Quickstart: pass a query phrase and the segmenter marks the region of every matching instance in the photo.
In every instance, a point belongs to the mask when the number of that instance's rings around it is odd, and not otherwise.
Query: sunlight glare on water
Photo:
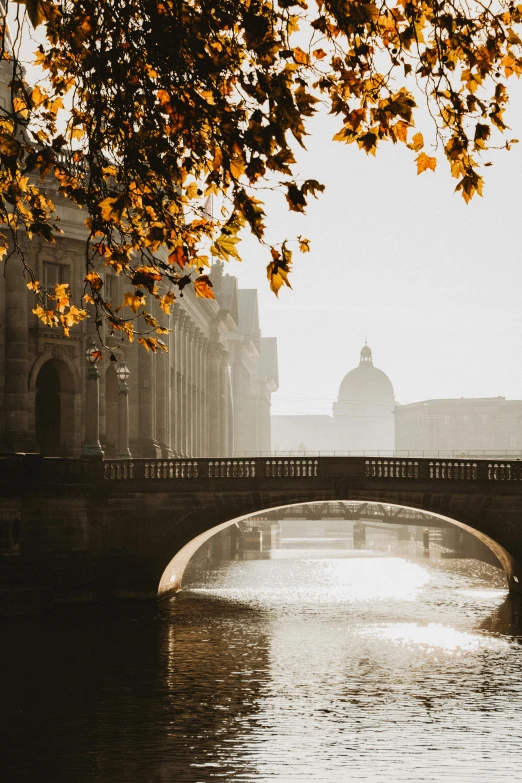
[[[507,600],[505,591],[486,581],[479,566],[445,571],[428,562],[350,550],[343,541],[292,541],[265,559],[239,561],[193,574],[180,594],[159,604],[75,612],[40,624],[16,622],[3,637],[4,683],[2,782],[40,783],[44,769],[54,782],[103,783],[237,783],[348,783],[352,781],[402,783],[521,782],[522,637],[519,605]]]
[[[419,566],[397,558],[357,557],[342,559],[317,558],[290,559],[287,552],[277,551],[271,565],[271,579],[265,583],[261,574],[268,569],[264,561],[249,564],[248,570],[232,567],[228,572],[226,586],[198,588],[192,587],[193,592],[206,594],[226,600],[254,602],[259,606],[287,605],[309,603],[324,604],[396,599],[406,601],[414,601],[419,590],[429,582],[430,576],[426,570]]]

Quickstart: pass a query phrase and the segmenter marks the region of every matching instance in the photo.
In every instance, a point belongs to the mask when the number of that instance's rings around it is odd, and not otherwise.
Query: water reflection
[[[116,610],[71,610],[43,621],[15,621],[5,624],[1,642],[4,672],[2,781],[78,781],[82,783],[206,783],[211,780],[256,782],[413,781],[520,780],[522,670],[520,606],[484,579],[482,566],[441,570],[431,563],[350,550],[329,540],[305,545],[289,540],[268,559],[244,561],[194,575],[190,590],[158,605],[120,607]]]

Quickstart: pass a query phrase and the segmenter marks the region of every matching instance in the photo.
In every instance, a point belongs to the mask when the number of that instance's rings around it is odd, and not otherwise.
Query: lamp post
[[[123,359],[118,365],[116,372],[117,377],[119,381],[118,398],[118,446],[116,454],[116,459],[130,459],[132,455],[129,449],[129,406],[128,401],[129,389],[127,382],[130,372]]]
[[[99,438],[99,382],[100,374],[96,365],[97,361],[101,357],[101,353],[97,347],[93,338],[85,354],[87,365],[86,404],[85,433],[85,439],[82,450],[83,456],[98,457],[104,457]]]

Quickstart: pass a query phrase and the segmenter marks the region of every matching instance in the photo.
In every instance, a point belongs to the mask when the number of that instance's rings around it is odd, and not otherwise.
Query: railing
[[[115,480],[141,478],[148,480],[206,478],[253,478],[257,475],[263,475],[267,477],[313,477],[318,475],[319,460],[236,460],[232,459],[202,460],[109,460],[104,462],[104,479]],[[137,471],[138,466],[142,469],[142,473]],[[259,472],[260,462],[263,470]]]
[[[35,454],[0,455],[0,482],[5,489],[40,483],[44,485],[92,485],[104,480],[121,483],[150,481],[205,480],[218,481],[236,479],[272,482],[276,479],[309,480],[349,480],[366,484],[408,482],[434,484],[440,482],[446,484],[455,483],[464,484],[517,485],[517,491],[522,491],[522,460],[402,459],[391,457],[381,459],[358,457],[345,458],[317,457],[313,458],[201,459],[116,459],[102,460],[63,458],[50,458]]]
[[[365,460],[365,474],[366,478],[419,479],[419,465],[418,461],[397,460]]]
[[[198,480],[253,479],[271,481],[275,479],[348,479],[358,481],[395,483],[399,481],[461,483],[485,482],[498,484],[517,483],[522,491],[522,460],[411,459],[385,458],[345,458],[317,457],[313,458],[201,459],[114,459],[104,460],[48,458],[37,455],[16,454],[0,457],[0,481],[4,486],[22,483],[92,484],[104,479],[115,482]]]

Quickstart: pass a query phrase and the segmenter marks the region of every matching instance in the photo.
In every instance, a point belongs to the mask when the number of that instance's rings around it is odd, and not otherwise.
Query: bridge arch
[[[250,512],[220,523],[200,533],[183,545],[170,561],[163,572],[158,587],[158,598],[165,598],[182,590],[183,577],[187,566],[194,554],[212,537],[223,530],[233,525],[247,520],[258,514],[268,511],[272,512],[298,506],[310,506],[318,502],[308,500],[303,502],[295,502],[264,508],[260,508],[255,512]],[[517,562],[507,549],[498,542],[485,533],[461,520],[411,504],[386,502],[389,505],[395,508],[427,513],[436,520],[461,528],[476,537],[490,549],[500,563],[512,588],[519,584],[518,567]],[[357,502],[372,504],[385,502],[381,500],[368,500],[362,498],[357,498]],[[353,502],[355,498],[338,498],[329,500],[325,502]]]

